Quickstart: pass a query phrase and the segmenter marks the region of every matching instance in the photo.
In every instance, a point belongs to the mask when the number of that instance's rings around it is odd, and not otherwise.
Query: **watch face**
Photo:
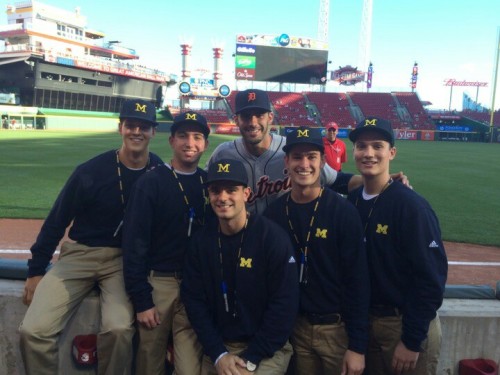
[[[254,372],[256,370],[257,366],[257,365],[249,361],[247,361],[246,364],[246,369],[251,372]]]

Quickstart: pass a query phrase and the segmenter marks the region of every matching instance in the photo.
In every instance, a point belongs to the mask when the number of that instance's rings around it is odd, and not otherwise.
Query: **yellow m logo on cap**
[[[229,168],[230,164],[218,164],[218,171],[216,172],[221,173],[229,173]]]
[[[240,262],[240,268],[252,268],[252,258],[248,258],[248,259],[241,257]]]
[[[191,113],[186,113],[186,120],[192,120],[196,121],[197,119],[197,115],[195,113],[189,114]]]
[[[146,108],[147,108],[146,104],[141,105],[140,103],[136,103],[136,107],[135,111],[140,112],[146,113]]]
[[[365,125],[363,126],[376,126],[377,119],[371,119],[373,120],[365,119]]]
[[[304,137],[309,137],[309,129],[302,130],[298,129],[297,134],[297,138]]]

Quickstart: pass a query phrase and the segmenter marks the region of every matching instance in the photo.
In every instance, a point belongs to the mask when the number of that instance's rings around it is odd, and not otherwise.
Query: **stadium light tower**
[[[317,37],[319,41],[328,42],[329,16],[329,0],[320,0],[319,14],[318,23],[318,33]]]
[[[364,0],[363,5],[362,17],[360,35],[358,57],[358,68],[363,71],[367,70],[370,60],[371,62],[371,40],[372,20],[372,16],[373,0]]]
[[[329,16],[329,0],[319,0],[320,2],[318,22],[318,32],[317,39],[323,42],[328,43]],[[325,92],[326,85],[322,85],[320,88],[320,91]]]

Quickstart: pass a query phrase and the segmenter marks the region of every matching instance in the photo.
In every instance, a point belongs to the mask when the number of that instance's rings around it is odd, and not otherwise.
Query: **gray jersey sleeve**
[[[242,161],[241,156],[239,158],[235,145],[235,141],[229,141],[221,143],[217,146],[206,163],[205,170],[208,170],[209,166],[214,162],[223,158],[233,159]]]
[[[332,168],[326,163],[325,164],[321,174],[321,182],[323,186],[331,186],[335,181],[337,177],[337,171]]]

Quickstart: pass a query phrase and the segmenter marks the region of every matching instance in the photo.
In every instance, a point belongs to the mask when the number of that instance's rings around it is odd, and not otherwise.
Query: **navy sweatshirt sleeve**
[[[406,347],[413,351],[420,351],[422,341],[425,340],[430,322],[436,317],[436,312],[442,303],[447,274],[447,259],[442,241],[438,219],[426,201],[422,202],[419,208],[408,208],[403,220],[405,229],[400,239],[402,247],[408,255],[413,282],[409,285],[403,317],[403,329],[402,340]]]
[[[204,262],[211,262],[212,257],[203,255],[204,249],[203,244],[208,242],[207,238],[203,238],[196,233],[188,248],[183,271],[183,280],[181,286],[181,298],[185,306],[190,321],[206,354],[211,358],[213,362],[223,353],[227,351],[224,345],[222,336],[218,331],[216,325],[214,307],[212,303],[213,295],[209,297],[208,293],[218,293],[218,290],[209,291],[208,284],[212,278],[203,265]]]
[[[147,262],[149,253],[151,248],[153,221],[155,217],[154,213],[157,202],[158,201],[154,198],[158,196],[157,188],[158,189],[156,172],[152,171],[139,179],[132,189],[125,214],[123,228],[123,269],[125,285],[126,290],[130,297],[136,313],[148,310],[154,306],[152,295],[151,293],[153,289],[147,280],[149,267]]]
[[[369,329],[368,314],[370,295],[370,291],[369,272],[366,251],[363,240],[363,230],[359,216],[354,206],[344,200],[341,208],[343,220],[340,221],[340,234],[338,237],[338,247],[341,251],[341,278],[343,287],[341,291],[342,295],[342,314],[346,323],[346,329],[349,339],[348,349],[361,354],[365,354],[368,344],[368,333]]]
[[[349,182],[353,175],[353,174],[341,172],[338,172],[335,180],[333,184],[329,186],[330,188],[338,193],[343,194],[348,194],[348,186]]]
[[[43,275],[60,241],[64,235],[66,229],[70,224],[82,204],[83,188],[78,167],[72,174],[59,194],[37,237],[36,241],[31,248],[32,259],[28,260],[29,271],[28,272],[28,277]]]

